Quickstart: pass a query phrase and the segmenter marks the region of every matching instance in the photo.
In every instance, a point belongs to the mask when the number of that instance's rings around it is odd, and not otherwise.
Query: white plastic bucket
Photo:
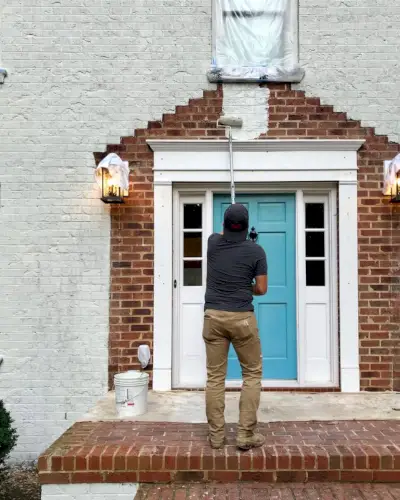
[[[128,417],[141,415],[147,412],[147,403],[148,391],[149,375],[143,372],[131,370],[126,372],[119,373],[114,376],[116,407],[118,416],[123,417]]]

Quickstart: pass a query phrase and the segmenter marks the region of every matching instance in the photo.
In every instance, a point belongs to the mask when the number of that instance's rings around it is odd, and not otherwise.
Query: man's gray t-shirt
[[[205,309],[213,309],[232,312],[254,311],[253,303],[252,283],[256,276],[267,275],[267,261],[265,252],[261,246],[249,240],[234,242],[226,240],[223,235],[214,233],[210,236],[208,241],[207,262],[207,282],[205,298]]]

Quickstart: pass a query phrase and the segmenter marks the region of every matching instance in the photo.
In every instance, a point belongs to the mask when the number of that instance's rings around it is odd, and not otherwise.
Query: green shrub
[[[10,414],[6,409],[2,400],[0,400],[0,468],[2,467],[9,454],[12,450],[16,444],[18,437],[16,430],[13,427],[13,420]]]

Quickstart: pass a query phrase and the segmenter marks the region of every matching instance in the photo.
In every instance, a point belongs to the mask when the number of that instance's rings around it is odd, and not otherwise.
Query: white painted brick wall
[[[361,119],[364,125],[374,126],[379,134],[389,135],[391,140],[400,142],[400,2],[391,0],[300,0],[300,52],[301,62],[306,70],[306,77],[299,87],[305,90],[311,96],[320,96],[323,103],[334,105],[336,111],[347,111],[350,118]]]
[[[257,138],[261,133],[265,132],[268,121],[268,102],[269,92],[267,88],[261,88],[253,84],[241,83],[243,84],[223,84],[223,114],[227,116],[237,116],[242,118],[244,125],[240,128],[232,128],[232,138],[238,140],[247,140]]]
[[[136,494],[138,489],[137,485],[132,483],[122,484],[117,483],[109,484],[78,484],[74,485],[70,484],[66,485],[43,485],[42,488],[41,500],[134,500]]]
[[[93,152],[104,150],[107,143],[119,142],[120,136],[132,134],[135,127],[144,127],[149,119],[160,118],[163,112],[172,112],[177,104],[185,104],[190,97],[201,97],[203,89],[211,88],[205,75],[210,60],[211,6],[201,0],[167,0],[151,2],[147,0],[0,0],[0,29],[1,65],[8,69],[9,77],[0,89],[0,180],[1,184],[0,233],[0,354],[5,356],[0,371],[0,392],[17,423],[20,437],[14,459],[33,459],[106,392],[107,368],[110,221],[107,207],[101,202],[93,181]]]
[[[9,77],[0,89],[0,179],[1,185],[0,218],[0,353],[6,358],[0,372],[0,392],[17,422],[20,436],[15,458],[32,459],[106,391],[109,275],[109,210],[99,200],[93,181],[93,151],[103,150],[107,142],[118,142],[121,135],[127,135],[192,97],[200,97],[202,89],[211,88],[205,77],[211,50],[211,0],[71,0],[0,0],[0,64],[9,70]],[[400,4],[389,0],[300,0],[300,22],[301,60],[306,69],[306,77],[300,88],[358,119],[396,140],[400,139]],[[233,114],[243,113],[243,102],[236,111],[233,99],[223,106]],[[257,129],[260,112],[256,110],[254,118],[246,116],[246,122]],[[257,91],[250,109],[261,98]]]

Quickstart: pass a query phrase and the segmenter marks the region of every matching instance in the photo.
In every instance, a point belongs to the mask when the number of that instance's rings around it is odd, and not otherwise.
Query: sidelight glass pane
[[[325,286],[325,261],[306,261],[306,286]]]
[[[306,232],[306,257],[325,257],[325,232]]]
[[[306,213],[305,217],[306,219],[306,228],[313,229],[313,228],[322,229],[324,228],[324,203],[306,203],[305,207]]]
[[[184,204],[184,229],[202,229],[202,204]]]
[[[184,261],[184,286],[202,286],[202,261]]]
[[[184,233],[184,257],[202,257],[202,232],[196,232],[194,233]]]

